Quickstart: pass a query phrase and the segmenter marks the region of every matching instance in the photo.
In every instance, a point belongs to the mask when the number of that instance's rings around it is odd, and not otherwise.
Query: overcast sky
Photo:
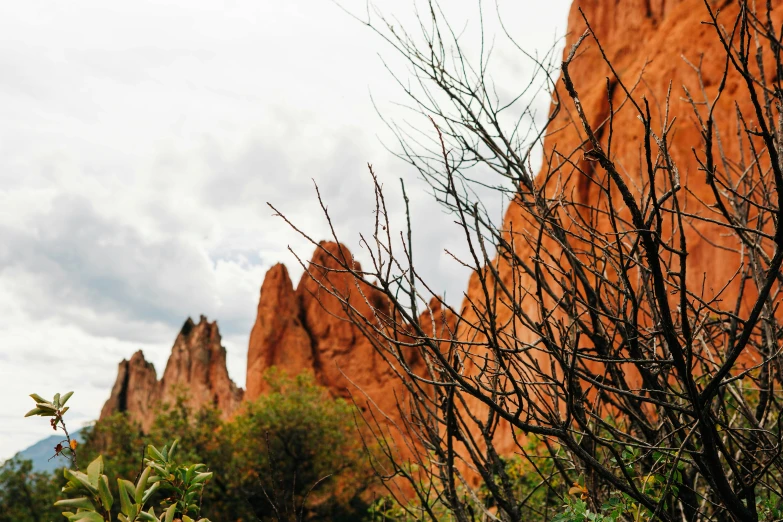
[[[400,176],[410,186],[421,272],[454,303],[459,300],[468,276],[442,252],[460,237],[447,216],[434,206],[413,171],[383,148],[394,143],[374,109],[370,95],[386,117],[411,118],[394,104],[406,99],[383,66],[380,55],[404,78],[407,73],[388,44],[327,0],[136,0],[132,2],[27,0],[3,6],[0,21],[0,329],[0,460],[52,433],[45,421],[21,418],[33,404],[26,394],[75,390],[70,414],[74,427],[96,418],[113,385],[119,361],[141,348],[161,375],[177,332],[187,316],[217,318],[228,354],[230,376],[244,388],[247,343],[265,270],[278,261],[287,264],[296,282],[301,272],[287,247],[308,258],[313,250],[273,215],[266,202],[274,203],[317,239],[328,237],[317,209],[311,178],[320,185],[344,241],[362,259],[357,234],[371,230],[373,193],[365,167],[369,161],[395,193]],[[508,30],[526,50],[546,52],[564,32],[569,0],[500,0],[500,10]],[[496,73],[509,90],[525,81],[521,57],[499,45],[495,60]],[[477,23],[477,0],[448,0],[449,17],[456,27]],[[409,24],[413,10],[411,0],[376,1],[380,10]],[[497,29],[494,2],[484,2],[489,30]],[[342,5],[361,13],[364,0],[345,0]],[[463,45],[477,48],[476,38]]]

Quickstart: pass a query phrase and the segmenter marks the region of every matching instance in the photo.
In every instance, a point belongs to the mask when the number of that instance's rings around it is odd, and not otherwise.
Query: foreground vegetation
[[[272,370],[266,377],[270,392],[251,404],[230,421],[222,421],[214,408],[195,412],[186,406],[186,389],[175,404],[162,406],[149,434],[145,434],[126,414],[117,414],[86,429],[85,442],[72,450],[67,437],[55,450],[76,458],[77,466],[92,463],[87,475],[107,475],[108,496],[117,502],[103,502],[96,492],[95,506],[101,518],[71,518],[75,520],[124,520],[121,484],[138,484],[150,463],[168,468],[175,476],[177,468],[187,470],[201,462],[204,469],[194,468],[192,475],[209,472],[207,486],[191,499],[199,512],[215,521],[282,520],[331,520],[348,522],[366,519],[371,498],[368,489],[373,483],[373,474],[364,455],[364,449],[354,422],[353,407],[341,399],[334,399],[307,373],[292,377]],[[54,507],[56,499],[90,497],[89,485],[79,492],[72,491],[77,470],[59,471],[51,475],[33,472],[31,462],[11,459],[0,468],[0,521],[38,522],[62,519],[61,513],[86,505],[85,501],[65,501]],[[145,508],[167,498],[152,491]],[[161,457],[172,457],[171,441],[177,441],[176,460]]]

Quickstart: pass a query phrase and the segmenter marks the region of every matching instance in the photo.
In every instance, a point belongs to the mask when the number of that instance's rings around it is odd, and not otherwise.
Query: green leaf
[[[161,484],[160,482],[156,482],[144,493],[141,504],[144,505],[148,501],[150,497],[154,492],[158,490]]]
[[[64,473],[65,477],[71,481],[76,487],[80,486],[88,491],[92,495],[94,496],[98,494],[98,489],[90,483],[89,478],[85,474],[78,471],[74,471],[64,468]]]
[[[138,505],[142,503],[143,495],[144,491],[146,490],[148,479],[152,470],[148,465],[144,470],[136,485],[135,490],[135,501]]]
[[[148,455],[149,455],[151,459],[157,460],[165,462],[166,459],[164,457],[161,453],[161,452],[157,450],[154,446],[150,444],[147,448]]]
[[[90,498],[86,497],[76,497],[78,498],[65,499],[59,500],[53,504],[56,506],[63,507],[75,508],[79,508],[91,510],[95,511],[95,507]]]
[[[178,444],[178,439],[175,439],[168,451],[167,458],[170,462],[173,458],[173,456]]]
[[[29,395],[34,401],[35,399],[36,403],[47,403],[48,401],[39,395],[34,393]]]
[[[175,513],[176,511],[176,504],[172,504],[167,510],[165,516],[164,522],[173,522]]]
[[[195,474],[196,470],[196,466],[195,464],[188,467],[185,476],[184,482],[189,484]]]
[[[104,466],[103,460],[101,455],[100,455],[95,459],[88,465],[87,472],[88,478],[90,483],[97,488],[99,484],[99,480],[100,476],[103,472]]]
[[[56,409],[60,407],[60,394],[58,393],[56,393],[52,402]]]
[[[24,417],[29,417],[34,415],[38,415],[44,411],[44,410],[41,409],[37,407],[27,412]]]
[[[78,512],[70,517],[69,516],[69,520],[75,522],[105,522],[102,516],[95,512],[87,511],[81,511],[83,512]]]
[[[109,486],[108,477],[105,475],[101,475],[98,486],[99,486],[99,496],[104,507],[108,511],[110,511],[113,504],[113,497],[110,491]]]
[[[63,406],[65,405],[74,392],[72,391],[70,391],[63,396],[60,402],[60,405]]]
[[[128,491],[122,482],[129,482],[119,478],[117,479],[121,505],[121,512],[126,515],[130,515],[132,503]],[[131,490],[133,490],[133,486],[131,483]]]
[[[196,475],[192,481],[193,484],[198,484],[206,481],[212,478],[213,474],[213,472],[208,472],[204,473],[200,473]]]

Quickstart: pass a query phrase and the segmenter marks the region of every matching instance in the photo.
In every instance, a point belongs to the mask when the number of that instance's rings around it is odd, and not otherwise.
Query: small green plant
[[[144,461],[144,468],[135,483],[117,477],[120,507],[117,519],[122,522],[172,522],[176,519],[186,522],[210,522],[205,518],[199,518],[203,488],[213,475],[204,464],[178,465],[173,457],[178,444],[176,440],[169,446],[165,446],[160,450],[151,444],[147,446]],[[55,430],[61,428],[66,434],[67,451],[60,442],[55,449],[55,454],[69,451],[74,469],[63,469],[67,484],[61,489],[69,498],[58,500],[54,506],[66,509],[62,514],[71,522],[111,522],[112,510],[115,500],[109,488],[109,478],[105,475],[103,457],[99,456],[88,465],[86,474],[78,470],[76,455],[76,442],[70,438],[63,417],[68,408],[65,404],[73,392],[61,396],[57,393],[51,402],[36,394],[30,395],[36,402],[36,407],[25,415],[51,417],[51,424]],[[155,506],[150,504],[156,504],[161,516],[156,515]]]
[[[65,405],[73,394],[73,390],[61,396],[60,392],[55,395],[52,401],[48,401],[39,395],[34,393],[29,396],[36,402],[36,407],[25,414],[25,417],[35,416],[50,417],[50,424],[55,431],[59,428],[65,433],[65,439],[59,442],[55,447],[55,456],[62,454],[70,457],[73,467],[78,470],[78,465],[76,459],[77,440],[71,438],[64,421],[63,415],[68,411],[69,407]]]

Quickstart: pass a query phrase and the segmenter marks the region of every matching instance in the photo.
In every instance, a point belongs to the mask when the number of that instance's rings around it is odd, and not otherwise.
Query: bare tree
[[[376,463],[394,498],[417,519],[437,519],[444,510],[456,521],[550,519],[568,498],[582,497],[591,511],[608,510],[615,519],[704,520],[754,520],[780,517],[783,495],[779,389],[781,384],[779,302],[783,256],[783,106],[781,38],[770,1],[758,12],[751,2],[732,2],[721,17],[706,0],[703,14],[722,49],[722,78],[703,78],[701,64],[692,62],[692,87],[671,86],[664,100],[637,94],[646,77],[625,78],[615,70],[586,17],[584,35],[573,37],[560,68],[560,86],[546,60],[530,56],[540,75],[526,89],[550,88],[554,102],[544,127],[530,126],[532,107],[524,96],[501,102],[488,79],[484,49],[476,66],[471,65],[435,1],[420,25],[424,44],[384,20],[368,23],[407,59],[420,89],[405,88],[414,107],[431,122],[416,133],[396,126],[402,158],[415,167],[463,231],[469,256],[457,260],[472,270],[470,289],[460,310],[440,300],[433,314],[430,300],[435,294],[417,271],[411,239],[416,230],[411,215],[399,238],[393,234],[383,190],[374,172],[377,218],[372,235],[361,239],[372,265],[360,271],[352,260],[332,256],[340,271],[352,274],[358,283],[347,293],[362,294],[367,286],[383,293],[391,305],[368,316],[357,311],[345,291],[322,283],[322,289],[342,301],[347,317],[365,333],[407,389],[396,413],[369,410],[365,417],[387,455]],[[598,121],[585,108],[570,71],[586,45],[598,50],[610,74],[606,81],[607,115]],[[615,120],[628,112],[635,118],[640,162],[635,173],[615,161],[613,151],[629,132],[616,133]],[[700,165],[690,189],[677,165],[685,160],[675,130],[694,125],[703,143],[692,151]],[[473,189],[481,185],[507,195],[510,207],[504,223],[494,223]],[[718,256],[733,276],[718,282],[690,258],[695,242],[706,256]],[[553,145],[565,109],[582,142],[566,152]],[[669,113],[675,88],[692,108],[693,120],[675,122]],[[548,133],[542,172],[534,177],[530,160]],[[718,121],[715,108],[723,103],[736,107],[734,120]],[[741,86],[729,95],[726,84]]]

